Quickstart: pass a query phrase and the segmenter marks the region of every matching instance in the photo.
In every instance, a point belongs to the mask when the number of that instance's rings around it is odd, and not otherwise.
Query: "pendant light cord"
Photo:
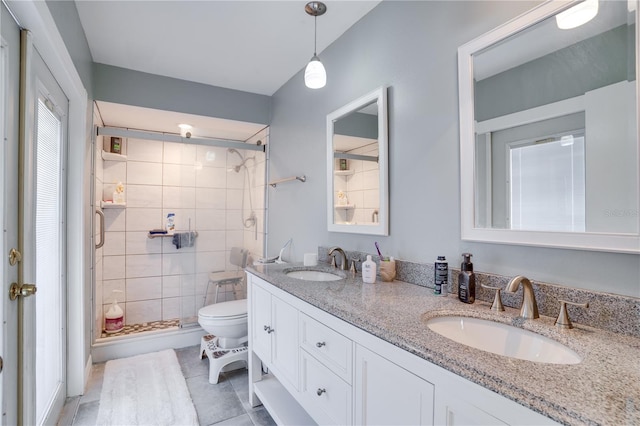
[[[314,15],[314,56],[317,56],[317,15],[318,14]]]

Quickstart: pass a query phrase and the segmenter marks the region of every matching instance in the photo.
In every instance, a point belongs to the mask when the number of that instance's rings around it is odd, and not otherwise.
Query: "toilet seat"
[[[201,308],[198,312],[199,317],[207,319],[213,319],[217,318],[222,319],[234,319],[247,317],[247,311],[248,307],[246,298],[245,299],[237,300],[213,304]]]

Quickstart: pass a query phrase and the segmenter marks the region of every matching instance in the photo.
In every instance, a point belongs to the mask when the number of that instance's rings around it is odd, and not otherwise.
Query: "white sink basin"
[[[321,271],[309,270],[298,270],[296,271],[291,271],[285,274],[289,277],[298,279],[302,280],[313,281],[335,281],[343,279],[343,277],[330,273]]]
[[[447,338],[474,348],[500,355],[525,360],[543,363],[560,364],[576,364],[581,362],[581,358],[574,351],[551,339],[533,332],[505,324],[474,318],[456,316],[435,317],[427,321],[427,326],[433,331]]]

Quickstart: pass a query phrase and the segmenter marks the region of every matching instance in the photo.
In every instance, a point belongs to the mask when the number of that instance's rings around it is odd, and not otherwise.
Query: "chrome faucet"
[[[504,291],[515,293],[522,283],[523,291],[523,297],[520,314],[521,317],[527,319],[534,319],[539,318],[538,308],[532,285],[529,279],[523,276],[517,276],[512,279],[506,287]]]
[[[348,271],[348,262],[347,257],[344,251],[340,247],[334,246],[336,247],[332,247],[328,250],[328,254],[331,258],[336,252],[341,255],[341,269],[346,271],[347,269]],[[332,265],[336,267],[338,266],[335,263],[335,257],[333,257]]]

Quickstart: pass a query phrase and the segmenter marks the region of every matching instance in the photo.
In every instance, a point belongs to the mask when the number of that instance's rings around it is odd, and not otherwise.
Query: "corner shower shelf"
[[[350,169],[352,170],[335,170],[334,173],[337,176],[349,176],[354,174],[355,173],[354,170]]]
[[[355,204],[349,204],[345,205],[336,205],[335,208],[337,210],[347,210],[354,209],[356,208]]]
[[[101,201],[100,204],[102,209],[107,208],[124,208],[126,207],[126,203],[116,203],[105,201]]]
[[[123,161],[121,162],[127,161],[127,156],[125,155],[108,152],[103,150],[102,153],[102,158],[103,160],[114,161]]]

